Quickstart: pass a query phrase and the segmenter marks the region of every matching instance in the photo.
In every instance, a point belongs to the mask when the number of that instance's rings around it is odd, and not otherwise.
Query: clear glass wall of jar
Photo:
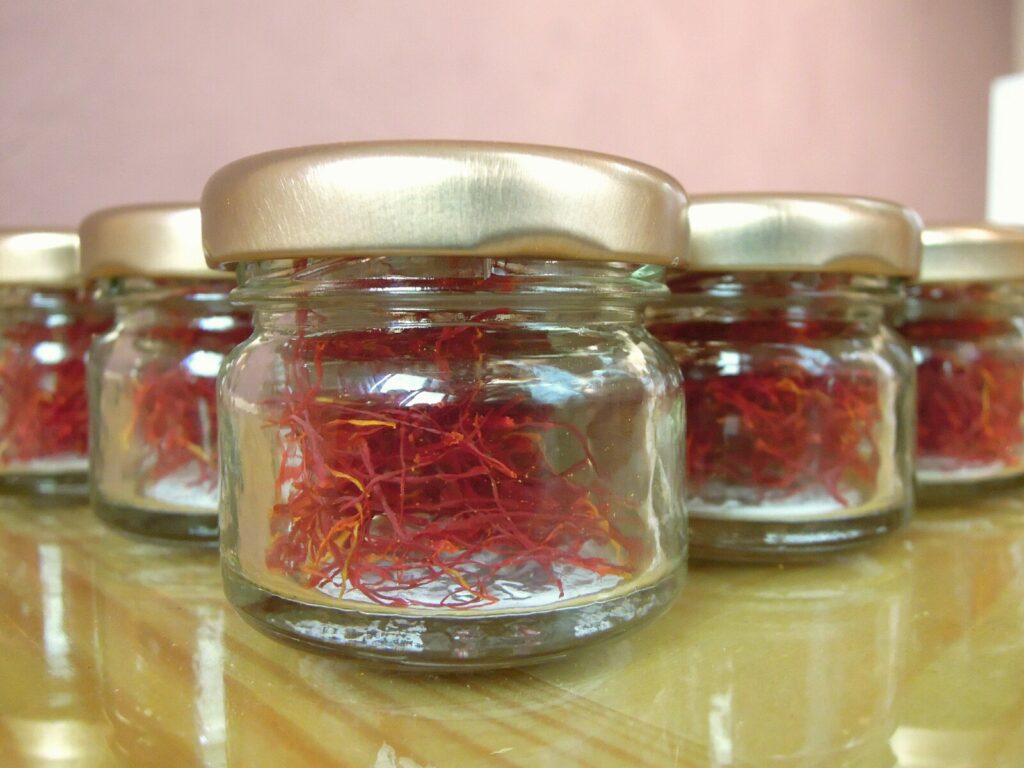
[[[920,276],[910,288],[898,321],[900,331],[912,345],[917,371],[917,445],[916,474],[919,498],[927,502],[946,502],[960,497],[1020,483],[1024,478],[1024,231],[989,225],[934,227],[923,232],[924,252]]]
[[[914,273],[918,258],[916,217],[898,206],[859,199],[818,196],[722,196],[696,198],[690,210],[692,271],[670,278],[671,298],[649,310],[649,327],[670,349],[682,368],[687,406],[687,493],[692,553],[698,557],[735,560],[772,560],[811,557],[868,541],[898,527],[908,518],[912,505],[913,366],[907,346],[885,323],[885,308],[900,298],[901,273]]]
[[[361,658],[423,667],[476,669],[536,662],[624,631],[659,613],[675,594],[685,560],[685,528],[681,488],[682,404],[677,366],[642,324],[642,309],[653,293],[664,292],[660,269],[615,262],[502,257],[503,247],[530,249],[532,233],[515,203],[501,215],[518,233],[514,246],[491,246],[489,255],[340,255],[240,262],[238,298],[254,309],[254,336],[228,356],[221,381],[222,558],[227,596],[249,621],[270,634]],[[488,146],[378,145],[374,165],[385,171],[390,161],[411,171],[385,177],[397,198],[415,177],[415,159],[441,151],[451,161],[444,174],[484,170],[493,160]],[[211,257],[229,260],[230,247],[218,242],[217,199],[244,200],[245,174],[208,185],[202,208]],[[453,243],[460,231],[458,220],[480,194],[475,177],[448,219]],[[537,177],[522,171],[502,179],[509,200]],[[332,173],[347,181],[356,169],[342,144]],[[544,248],[561,255],[569,247],[565,233],[545,231]],[[558,161],[572,171],[578,156],[535,153],[536,161]],[[682,190],[667,184],[663,194],[682,206]],[[387,246],[390,229],[382,218],[376,234]],[[532,149],[503,150],[529,160]],[[607,184],[626,183],[605,169]],[[685,230],[667,238],[682,247]]]
[[[0,490],[61,498],[87,496],[88,432],[85,357],[94,334],[108,329],[111,319],[109,310],[94,304],[81,285],[78,267],[78,237],[72,232],[0,231]]]
[[[93,495],[98,516],[121,529],[161,538],[216,539],[219,487],[216,394],[216,378],[225,355],[251,333],[250,318],[228,302],[230,282],[199,279],[159,279],[104,280],[101,294],[117,303],[119,320],[114,330],[96,340],[92,350],[90,390],[94,392]]]
[[[223,273],[208,270],[201,250],[198,210],[195,206],[163,205],[110,209],[93,214],[82,226],[83,268],[96,282],[98,296],[116,308],[118,322],[110,332],[96,339],[90,354],[89,381],[91,411],[92,491],[95,511],[101,519],[122,530],[160,539],[216,540],[219,491],[216,380],[224,356],[251,333],[250,315],[231,305],[227,294],[235,282]]]

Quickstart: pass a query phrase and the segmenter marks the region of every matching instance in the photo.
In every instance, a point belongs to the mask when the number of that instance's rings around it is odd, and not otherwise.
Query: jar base
[[[88,500],[89,492],[88,474],[82,472],[72,473],[28,473],[0,475],[0,494],[15,496],[30,496],[56,504],[73,503],[81,503]]]
[[[218,514],[161,512],[135,507],[112,504],[94,497],[93,506],[96,516],[106,524],[123,532],[151,540],[159,540],[167,542],[182,542],[215,543],[218,539]]]
[[[834,553],[866,545],[904,525],[910,517],[910,509],[899,505],[868,515],[814,522],[791,523],[717,519],[690,517],[690,558],[696,560],[742,562],[793,562],[822,559]]]
[[[250,625],[271,637],[302,648],[374,663],[375,667],[436,672],[474,672],[537,664],[558,659],[578,648],[611,639],[632,630],[661,614],[674,599],[683,578],[676,574],[630,594],[585,605],[537,612],[496,616],[454,616],[432,617],[411,613],[373,613],[315,605],[272,593],[223,565],[224,587],[231,604]]]

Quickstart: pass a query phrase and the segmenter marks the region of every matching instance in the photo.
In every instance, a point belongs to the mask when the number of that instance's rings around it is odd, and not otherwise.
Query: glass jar
[[[92,412],[92,496],[97,516],[121,530],[161,539],[216,540],[219,492],[216,380],[223,357],[252,332],[248,314],[232,306],[227,295],[234,282],[206,267],[202,249],[198,207],[174,204],[115,208],[94,213],[81,225],[83,270],[96,283],[98,295],[117,309],[117,326],[94,342],[89,361],[90,396]]]
[[[730,560],[789,559],[814,556],[862,543],[895,529],[907,519],[912,505],[911,470],[913,367],[907,346],[885,323],[885,306],[898,299],[902,276],[915,273],[919,256],[917,218],[904,208],[878,201],[827,196],[722,195],[697,198],[690,209],[690,271],[670,278],[671,297],[649,310],[649,328],[668,346],[680,364],[685,384],[687,419],[687,506],[690,516],[691,553],[699,557]]]
[[[676,592],[685,558],[685,524],[681,492],[682,407],[676,365],[642,325],[642,306],[663,287],[661,268],[624,262],[670,262],[685,247],[684,195],[676,182],[645,166],[567,150],[426,142],[411,144],[341,145],[250,158],[214,175],[203,196],[204,235],[211,263],[240,262],[238,299],[254,308],[255,335],[229,355],[222,374],[222,559],[227,597],[246,619],[272,635],[362,658],[423,667],[489,668],[538,661],[625,630],[663,610]],[[270,199],[278,206],[271,217],[255,217],[245,206]],[[345,211],[347,216],[303,223],[317,209]],[[643,209],[616,206],[625,198],[648,201]],[[290,231],[292,255],[275,239]],[[572,229],[585,216],[595,225]],[[419,242],[426,253],[407,254]]]
[[[0,230],[0,490],[41,495],[62,499],[87,495],[88,433],[85,356],[94,334],[110,326],[110,311],[93,303],[81,285],[78,267],[78,237],[73,232]]]
[[[899,318],[899,330],[912,345],[917,371],[917,446],[916,473],[919,495],[924,501],[943,501],[1003,486],[1019,484],[1024,477],[1024,231],[989,225],[928,228],[923,233],[924,252],[920,277],[908,289],[907,299]]]

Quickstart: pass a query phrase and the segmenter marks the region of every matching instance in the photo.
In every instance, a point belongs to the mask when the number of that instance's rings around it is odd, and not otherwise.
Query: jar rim
[[[333,144],[286,149],[243,158],[220,169],[208,181],[202,195],[203,237],[210,266],[221,267],[244,261],[305,258],[314,255],[444,255],[493,258],[507,255],[594,261],[622,261],[674,265],[684,258],[687,237],[686,196],[680,183],[665,172],[633,160],[579,150],[519,144],[441,141],[401,141]]]

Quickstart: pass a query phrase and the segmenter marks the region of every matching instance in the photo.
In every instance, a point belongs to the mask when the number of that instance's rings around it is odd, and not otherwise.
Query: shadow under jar
[[[691,552],[695,557],[730,560],[780,560],[813,557],[869,541],[898,527],[908,518],[912,505],[913,366],[907,346],[885,323],[885,307],[898,299],[902,276],[915,273],[919,255],[917,217],[897,205],[858,198],[782,195],[727,195],[696,198],[690,208],[691,271],[669,278],[671,297],[649,310],[649,327],[670,349],[682,369],[686,399],[687,506],[690,517]]]
[[[78,236],[72,232],[0,230],[0,490],[58,499],[87,497],[88,421],[85,356],[94,335],[110,327],[110,311],[94,303],[83,288],[78,266]]]
[[[250,316],[231,304],[228,294],[235,282],[223,273],[206,268],[197,206],[163,204],[109,209],[92,214],[82,225],[83,269],[95,281],[99,298],[115,307],[117,323],[110,332],[96,339],[89,358],[91,414],[92,494],[96,515],[115,528],[148,537],[171,540],[216,540],[219,491],[216,379],[225,354],[251,334]]]
[[[347,217],[319,223],[335,246],[293,247],[304,256],[240,262],[238,298],[254,308],[255,335],[229,356],[222,375],[222,558],[227,596],[247,620],[273,636],[358,657],[427,668],[480,669],[539,661],[626,630],[661,611],[675,595],[685,558],[681,444],[683,417],[677,366],[642,324],[642,309],[653,293],[665,291],[660,268],[624,262],[669,262],[685,246],[684,195],[676,183],[652,169],[585,153],[498,145],[419,143],[333,146],[274,153],[232,165],[210,180],[202,201],[210,260],[237,261],[236,243],[268,238],[268,250],[274,234],[233,229],[229,216],[253,221],[238,205],[254,186],[286,184],[294,195],[327,196]],[[613,210],[626,197],[648,204],[615,222]],[[310,206],[280,202],[278,221],[301,217]],[[337,182],[330,194],[304,185],[324,172]],[[437,218],[416,218],[443,198],[450,207]],[[432,183],[421,185],[422,169],[445,161]],[[377,247],[355,246],[357,221]],[[405,212],[382,204],[391,198],[416,201]],[[596,183],[561,188],[570,172]],[[357,195],[371,176],[381,199]],[[552,210],[534,208],[540,184]],[[626,228],[635,215],[651,228]],[[417,242],[426,253],[403,256]]]
[[[899,330],[912,345],[917,371],[917,439],[916,476],[919,499],[928,503],[939,503],[1018,484],[1024,480],[1024,231],[982,224],[928,228],[922,235],[924,246],[921,275],[910,287],[899,320]]]

